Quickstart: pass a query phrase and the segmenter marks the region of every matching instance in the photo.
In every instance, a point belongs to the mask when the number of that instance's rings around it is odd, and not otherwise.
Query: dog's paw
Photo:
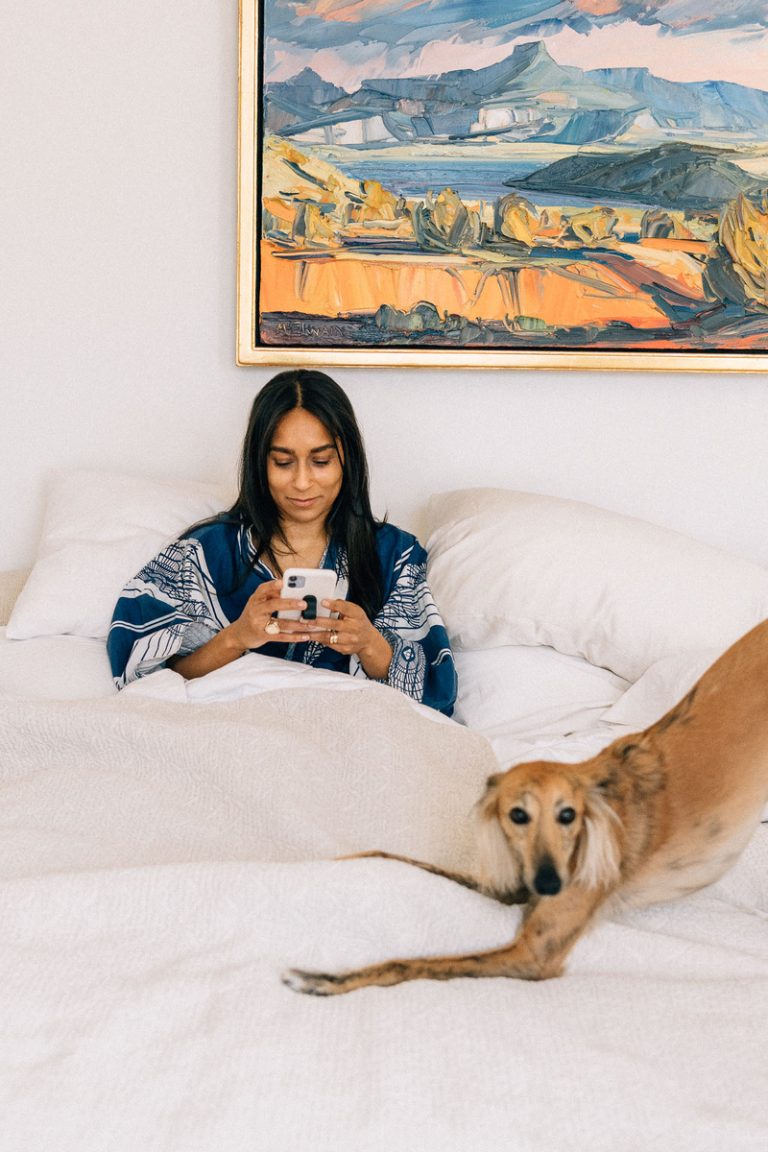
[[[289,969],[281,975],[282,983],[294,991],[310,995],[321,996],[335,995],[339,991],[337,979],[329,975],[304,971],[295,969]]]

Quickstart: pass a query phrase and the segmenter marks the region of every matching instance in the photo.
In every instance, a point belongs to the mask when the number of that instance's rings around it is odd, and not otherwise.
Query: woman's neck
[[[281,570],[285,571],[288,567],[319,567],[328,545],[328,534],[324,524],[319,528],[314,525],[292,525],[288,528],[281,526],[282,534],[273,536],[271,543],[271,551]]]

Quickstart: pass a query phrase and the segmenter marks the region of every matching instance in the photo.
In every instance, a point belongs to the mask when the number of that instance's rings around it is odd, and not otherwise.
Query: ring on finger
[[[281,632],[279,621],[273,617],[268,620],[264,627],[264,630],[266,634],[274,636],[279,634]]]
[[[334,630],[330,632],[329,637],[329,645],[336,645],[339,641],[339,636],[338,632]]]

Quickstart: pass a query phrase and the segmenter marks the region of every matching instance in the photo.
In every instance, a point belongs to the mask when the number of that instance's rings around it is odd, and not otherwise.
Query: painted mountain
[[[694,209],[704,211],[718,209],[741,194],[758,198],[765,194],[768,182],[752,177],[729,159],[723,150],[699,144],[669,143],[626,156],[616,155],[610,157],[586,153],[570,156],[538,170],[525,178],[505,181],[508,185],[526,190],[536,190],[589,198],[613,195],[623,201],[651,203],[662,207]]]
[[[260,188],[259,341],[277,346],[385,348],[422,347],[642,349],[763,352],[768,349],[768,92],[730,82],[687,82],[662,79],[645,68],[584,69],[557,64],[540,40],[515,46],[498,64],[425,76],[390,76],[365,80],[353,92],[343,88],[343,68],[332,83],[307,66],[289,80],[264,85]]]
[[[555,63],[541,40],[518,45],[505,60],[485,68],[450,71],[433,77],[385,78],[364,81],[358,90],[349,94],[306,69],[289,81],[264,85],[265,130],[284,136],[364,147],[396,143],[488,140],[536,141],[577,146],[600,142],[613,142],[632,134],[658,140],[682,135],[691,140],[715,132],[722,138],[732,134],[743,143],[765,141],[768,130],[768,93],[736,84],[716,82],[696,83],[669,81],[654,76],[646,69],[604,69],[588,71]]]

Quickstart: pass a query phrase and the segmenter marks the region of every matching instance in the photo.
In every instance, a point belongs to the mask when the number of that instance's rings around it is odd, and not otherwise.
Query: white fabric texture
[[[682,699],[704,673],[722,654],[721,649],[711,648],[679,653],[665,658],[652,665],[603,715],[605,721],[635,728],[639,730],[647,728],[659,719]]]
[[[24,640],[11,640],[7,638],[7,629],[0,626],[0,694],[37,699],[85,699],[114,695],[117,691],[111,674],[104,641],[69,635],[42,637]]]
[[[329,689],[339,691],[353,691],[368,683],[367,678],[353,677],[348,674],[288,661],[250,651],[237,660],[197,679],[187,680],[170,669],[162,669],[127,685],[122,691],[125,696],[193,703],[228,702],[283,688]],[[403,694],[403,698],[426,718],[435,722],[447,722],[447,717]]]
[[[606,669],[599,668],[578,657],[564,655],[549,647],[505,645],[485,650],[459,650],[455,655],[459,686],[459,693],[454,714],[455,719],[484,734],[491,741],[502,766],[510,761],[518,738],[534,732],[543,737],[559,737],[593,728],[611,706],[617,705],[630,684]]]
[[[343,681],[356,686],[342,691],[329,689],[311,668],[302,686],[259,692],[248,699],[189,704],[126,693],[95,701],[40,701],[0,700],[0,745],[3,749],[3,834],[0,838],[0,875],[25,874],[37,867],[98,868],[212,859],[307,860],[376,847],[437,860],[449,868],[469,860],[468,814],[497,763],[485,738],[375,682]]]
[[[0,571],[0,625],[5,626],[7,623],[17,598],[29,575],[29,569],[17,569]]]
[[[467,815],[493,759],[484,739],[441,717],[434,723],[397,692],[370,683],[344,692],[287,688],[224,704],[177,704],[131,696],[91,702],[0,701],[4,835],[0,839],[0,1009],[3,1067],[0,1088],[3,1152],[176,1152],[466,1152],[645,1151],[657,1147],[683,1152],[764,1152],[766,1135],[768,992],[768,829],[760,828],[733,871],[715,887],[675,903],[618,915],[600,924],[575,947],[565,977],[538,985],[515,980],[421,982],[323,1001],[296,995],[279,982],[286,966],[341,969],[395,956],[470,951],[501,946],[513,936],[521,914],[437,877],[385,860],[332,861],[337,853],[382,846],[463,867],[471,850]],[[584,735],[551,749],[573,759],[601,738]]]
[[[763,568],[672,531],[584,503],[505,489],[466,489],[434,496],[429,503],[429,582],[453,643],[457,649],[481,649],[513,644],[543,644],[611,670],[628,681],[635,681],[656,661],[685,650],[726,647],[768,615],[768,573]]]
[[[106,637],[113,611],[122,587],[162,546],[193,523],[219,512],[233,501],[224,486],[194,481],[171,481],[117,473],[83,470],[58,470],[50,475],[42,533],[33,568],[15,603],[8,622],[8,638],[18,639],[65,634],[101,638]]]

